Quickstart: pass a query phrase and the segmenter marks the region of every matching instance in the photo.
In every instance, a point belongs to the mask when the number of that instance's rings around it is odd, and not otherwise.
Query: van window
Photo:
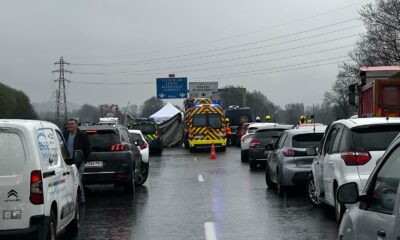
[[[400,125],[391,125],[387,124],[385,125],[373,125],[354,128],[352,130],[353,147],[358,150],[373,151],[382,151],[386,150],[389,145],[400,132]]]
[[[310,133],[308,134],[300,134],[293,136],[292,141],[292,146],[295,148],[306,148],[312,146],[313,146],[317,147],[319,144],[323,136],[323,133]]]
[[[153,124],[135,124],[130,127],[130,129],[140,130],[144,135],[151,134],[155,134],[157,131],[157,129],[155,125]]]
[[[193,117],[193,127],[202,127],[207,125],[207,119],[206,115],[202,114],[195,114]]]
[[[221,118],[221,116],[217,114],[209,114],[209,126],[213,128],[217,129],[222,127]]]
[[[37,137],[38,145],[40,153],[42,166],[46,168],[53,166],[58,165],[59,154],[58,149],[58,141],[53,129],[47,128],[43,129],[39,129],[37,132]]]
[[[57,135],[58,142],[60,147],[61,153],[62,156],[64,161],[67,159],[68,159],[68,153],[66,145],[61,133],[58,131],[56,131]],[[74,156],[70,156],[71,158]]]
[[[15,175],[21,173],[24,167],[26,160],[26,158],[23,143],[19,135],[15,133],[7,132],[0,132],[0,166],[1,164],[0,171],[0,176]]]

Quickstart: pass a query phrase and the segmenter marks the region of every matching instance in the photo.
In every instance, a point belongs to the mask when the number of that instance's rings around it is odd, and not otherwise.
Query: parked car
[[[342,204],[353,204],[346,212],[340,226],[338,239],[347,240],[400,239],[400,214],[398,210],[400,205],[400,191],[399,187],[400,177],[400,139],[399,135],[384,154],[372,173],[366,185],[365,190],[362,190],[360,195],[359,184],[355,182],[350,182],[339,187],[337,194],[338,202]]]
[[[324,133],[326,126],[313,126],[301,127],[301,126],[294,129],[284,131],[276,145],[271,144],[267,144],[266,149],[271,152],[268,156],[265,176],[267,184],[269,188],[276,187],[277,191],[280,196],[284,193],[286,187],[290,186],[306,184],[309,175],[311,171],[311,165],[313,161],[313,157],[307,155],[306,151],[307,147],[313,146],[317,147],[319,145]]]
[[[127,128],[121,125],[95,125],[91,126],[86,126],[79,128],[87,134],[92,146],[92,152],[86,163],[82,180],[84,185],[97,184],[114,184],[116,187],[123,186],[125,192],[134,193],[135,187],[135,172],[137,172],[137,162],[141,161],[141,155],[138,149],[130,140]]]
[[[0,120],[0,194],[1,198],[0,205],[1,214],[0,229],[0,239],[12,239],[16,237],[24,239],[55,239],[57,234],[68,227],[68,231],[75,232],[79,230],[80,212],[79,202],[80,198],[80,184],[78,171],[74,161],[83,162],[83,154],[79,150],[74,153],[74,159],[68,155],[62,133],[56,125],[44,121],[22,120]]]
[[[249,158],[249,153],[250,143],[252,139],[252,138],[257,130],[264,126],[273,125],[275,124],[273,123],[251,123],[248,127],[246,132],[241,138],[240,144],[241,150],[241,162],[248,162]]]
[[[337,222],[340,222],[346,206],[337,202],[336,194],[338,187],[349,182],[356,182],[361,192],[363,190],[370,175],[375,166],[377,161],[400,131],[400,118],[359,118],[357,119],[348,119],[336,121],[326,130],[322,144],[312,164],[312,175],[309,179],[308,184],[308,195],[310,200],[314,205],[318,205],[322,202],[330,206],[335,207],[335,214]],[[307,152],[311,155],[316,154],[315,148],[309,148]]]
[[[160,132],[157,124],[153,119],[149,118],[144,118],[142,119],[135,119],[135,122],[128,127],[129,129],[136,130],[140,130],[144,136],[146,140],[149,145],[149,149],[151,153],[161,154],[163,150],[163,146]]]
[[[252,124],[250,123],[243,123],[238,129],[237,134],[236,145],[240,147],[241,145],[241,139],[247,132],[248,127]]]
[[[283,132],[284,131],[292,128],[292,125],[271,124],[264,126],[256,131],[250,143],[249,154],[249,164],[250,170],[256,169],[259,164],[264,168],[266,167],[266,163],[267,157],[269,153],[265,148],[266,145],[271,143],[275,144]]]
[[[135,144],[140,152],[141,156],[141,160],[137,164],[137,169],[140,169],[137,173],[136,180],[136,184],[139,185],[143,185],[146,181],[148,176],[149,168],[149,149],[148,144],[145,139],[141,131],[139,130],[129,130],[129,137],[132,143]]]

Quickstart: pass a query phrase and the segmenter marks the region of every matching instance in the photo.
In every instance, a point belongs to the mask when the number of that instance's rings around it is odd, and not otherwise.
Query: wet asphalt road
[[[151,157],[149,178],[144,186],[137,187],[135,197],[124,194],[121,189],[115,189],[111,186],[98,186],[90,187],[87,196],[87,201],[82,211],[80,232],[78,236],[72,236],[65,232],[60,235],[61,240],[87,240],[91,239],[120,240],[201,239],[206,239],[205,232],[205,222],[212,222],[218,240],[252,239],[337,239],[338,225],[334,222],[331,209],[312,207],[302,189],[291,189],[285,198],[278,197],[275,192],[266,188],[264,171],[250,172],[248,165],[240,163],[240,149],[232,147],[227,149],[227,153],[218,153],[218,160],[210,160],[207,153],[191,154],[187,151],[182,149],[166,149],[161,157],[155,156]]]

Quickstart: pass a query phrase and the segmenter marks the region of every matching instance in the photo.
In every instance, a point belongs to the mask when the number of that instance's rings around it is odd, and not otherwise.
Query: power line
[[[281,49],[281,50],[265,52],[261,53],[244,56],[239,57],[235,58],[226,59],[218,60],[210,62],[207,62],[207,64],[221,63],[222,62],[233,61],[250,58],[280,53],[286,52],[298,49],[302,49],[308,47],[324,44],[334,42],[345,39],[357,36],[359,36],[359,34],[353,34],[353,35],[337,38],[320,42],[298,46],[290,48]],[[131,76],[138,75],[146,75],[142,73],[128,72],[75,72],[73,73],[84,75],[133,75]]]
[[[271,68],[262,69],[250,71],[233,73],[218,75],[210,76],[196,77],[191,79],[200,79],[205,80],[211,78],[214,80],[218,79],[222,79],[226,77],[234,78],[239,77],[248,76],[252,76],[266,74],[279,72],[283,72],[300,69],[320,66],[337,63],[341,63],[344,61],[338,61],[326,63],[320,63],[321,62],[340,59],[344,58],[348,58],[348,56],[338,56],[340,57],[335,57],[323,59],[320,59],[312,61],[295,64],[282,66]],[[156,82],[130,82],[132,81],[126,82],[98,82],[76,81],[71,82],[77,84],[100,85],[124,85],[147,84],[153,84]],[[306,66],[313,63],[319,63],[314,65]],[[296,69],[292,67],[298,66]],[[284,70],[277,70],[282,69]]]
[[[284,44],[296,42],[315,38],[340,32],[341,32],[359,27],[363,25],[358,25],[350,27],[349,27],[323,33],[295,39],[290,40],[286,41],[282,41],[277,43],[264,45],[261,46],[244,49],[216,54],[212,55],[208,55],[190,58],[178,59],[181,60],[190,60],[207,58],[226,55],[233,54],[250,51],[257,50],[274,46],[284,45]],[[71,65],[84,66],[95,66],[99,67],[112,66],[118,65],[116,64],[81,64],[77,63]],[[166,60],[164,61],[153,62],[141,64],[123,64],[126,65],[130,65],[128,66],[137,65],[145,65],[158,63],[169,62],[172,60],[167,58],[161,58]],[[158,69],[143,70],[141,71],[146,71],[163,70],[167,68],[162,69]],[[180,55],[183,57],[189,55]],[[208,52],[212,52],[215,50],[210,50],[212,51],[208,51]],[[174,61],[173,58],[172,61]]]
[[[261,75],[263,72],[273,70],[285,68],[289,68],[294,66],[298,66],[310,64],[318,62],[333,60],[344,58],[348,58],[348,56],[338,56],[340,57],[335,57],[324,59],[320,59],[308,62],[296,64],[289,65],[276,67],[272,68],[265,68],[256,70],[241,72],[232,73],[226,74],[214,75],[199,77],[193,79],[206,79],[210,78],[215,79],[221,77],[231,77],[234,75],[239,75],[249,73],[253,73],[260,72]]]
[[[195,47],[212,43],[215,43],[233,39],[251,35],[290,25],[322,16],[328,14],[336,12],[364,3],[371,1],[369,0],[364,0],[356,3],[351,4],[338,8],[323,12],[313,15],[306,17],[300,18],[284,23],[276,25],[250,32],[242,33],[221,38],[202,42],[175,47],[166,49],[133,53],[116,55],[103,56],[83,57],[76,57],[70,56],[70,58],[81,59],[88,59],[111,58],[133,56],[147,54],[157,53],[176,50]]]

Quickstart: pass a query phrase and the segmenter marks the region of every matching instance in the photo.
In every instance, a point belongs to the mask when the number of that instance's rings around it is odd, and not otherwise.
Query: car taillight
[[[36,205],[43,204],[44,200],[43,193],[43,188],[42,175],[40,170],[35,170],[31,172],[31,177],[30,194],[30,198],[31,203]]]
[[[112,151],[124,151],[125,147],[125,145],[123,144],[114,144],[116,145],[112,145],[111,150]]]
[[[255,147],[261,144],[261,141],[257,139],[253,139],[250,144],[250,147]]]
[[[147,148],[148,145],[145,143],[141,145],[140,146],[141,151],[142,150]]]
[[[365,151],[347,151],[341,153],[341,157],[344,161],[346,165],[350,166],[363,165],[367,163],[371,158],[371,156],[369,152]]]
[[[283,151],[283,155],[287,157],[294,156],[295,156],[295,151],[292,149],[286,149]]]

